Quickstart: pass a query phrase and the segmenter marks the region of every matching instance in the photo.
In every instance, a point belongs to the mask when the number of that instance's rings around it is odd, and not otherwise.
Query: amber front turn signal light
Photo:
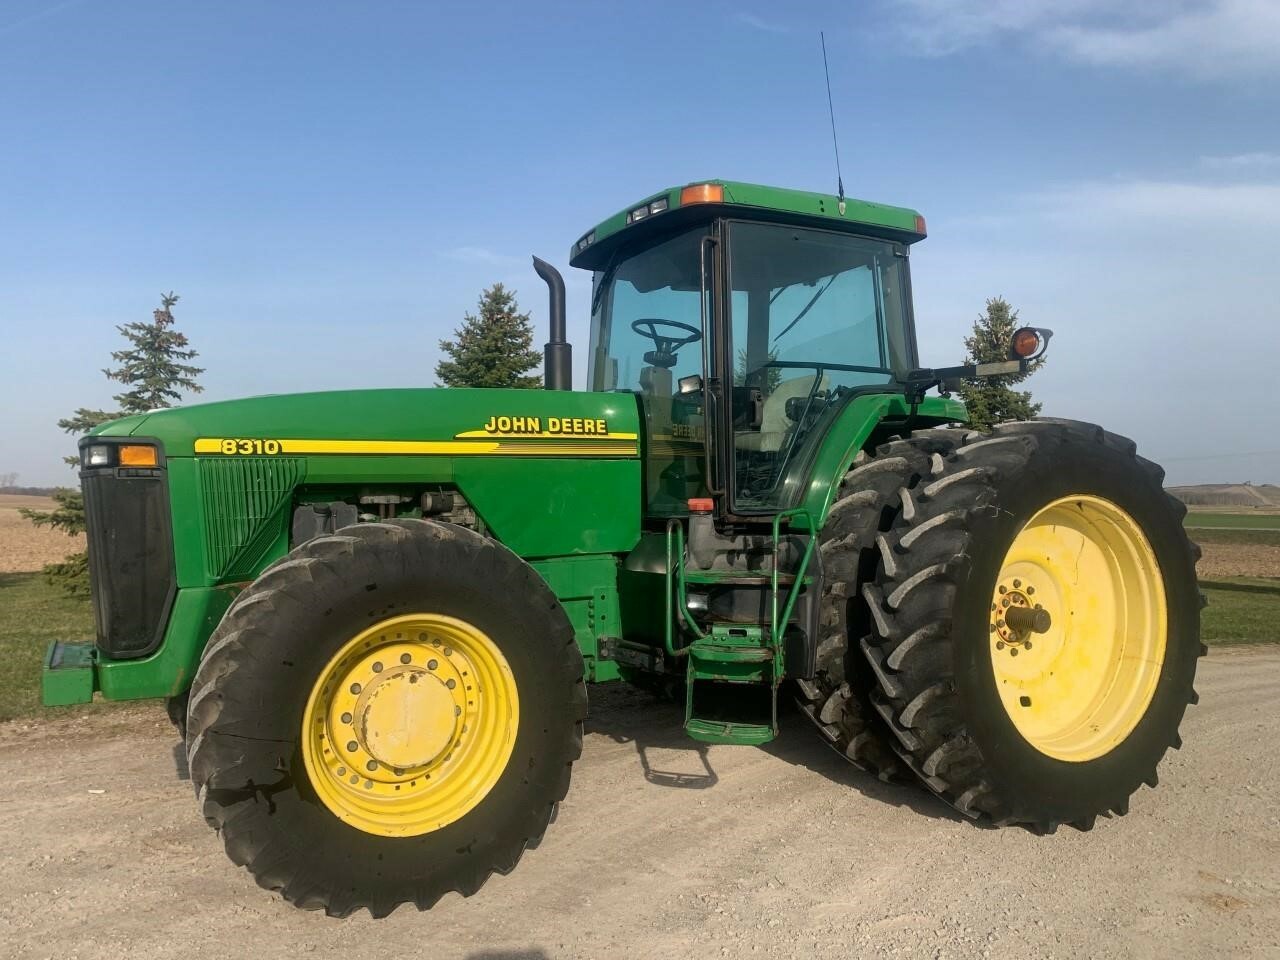
[[[1039,333],[1031,328],[1021,328],[1014,332],[1011,343],[1011,351],[1014,357],[1026,360],[1036,354],[1041,345],[1041,338]]]
[[[713,498],[690,498],[688,501],[688,508],[691,513],[711,513],[714,509],[715,504]]]
[[[724,187],[719,184],[706,183],[686,186],[681,190],[680,199],[681,206],[702,203],[716,203],[723,202]]]
[[[123,467],[158,467],[158,452],[154,446],[144,445],[124,445],[119,448],[119,464]]]

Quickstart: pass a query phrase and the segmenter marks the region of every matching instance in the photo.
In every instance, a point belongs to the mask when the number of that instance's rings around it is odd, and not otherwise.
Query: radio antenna
[[[846,205],[840,164],[840,160],[829,74],[824,32],[820,31],[824,70],[827,91],[829,112],[837,172],[837,180],[839,209],[842,216],[845,212]]]

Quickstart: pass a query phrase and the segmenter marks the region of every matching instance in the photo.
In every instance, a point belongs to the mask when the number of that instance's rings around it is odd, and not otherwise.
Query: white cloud
[[[1240,172],[1244,171],[1268,169],[1272,167],[1280,166],[1280,153],[1263,152],[1258,151],[1229,155],[1215,155],[1203,156],[1199,159],[1204,166],[1214,169]]]
[[[1167,223],[1226,224],[1252,228],[1280,229],[1280,183],[1237,183],[1213,184],[1135,179],[1115,182],[1085,182],[1037,194],[1030,198],[1031,206],[1051,219],[1066,224],[1093,224],[1100,220],[1129,220],[1136,225],[1158,221]]]
[[[1280,73],[1280,4],[1273,0],[1174,0],[1161,4],[1124,5],[1105,0],[896,0],[902,29],[911,44],[929,55],[946,55],[974,46],[1016,39],[1080,63],[1112,67],[1164,70],[1214,78]]]
[[[785,25],[765,19],[753,14],[745,12],[737,12],[734,17],[738,22],[757,30],[777,34],[790,33],[790,28]]]

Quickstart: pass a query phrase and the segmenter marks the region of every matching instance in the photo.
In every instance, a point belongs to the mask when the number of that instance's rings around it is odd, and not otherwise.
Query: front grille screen
[[[89,565],[97,633],[97,647],[113,658],[140,657],[153,651],[161,641],[175,584],[174,559],[167,493],[164,476],[123,477],[108,469],[82,476],[88,534]]]

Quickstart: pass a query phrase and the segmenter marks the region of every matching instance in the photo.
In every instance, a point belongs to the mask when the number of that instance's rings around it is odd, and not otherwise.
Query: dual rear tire
[[[1156,767],[1169,747],[1180,745],[1177,728],[1194,692],[1201,602],[1195,579],[1196,550],[1182,530],[1183,507],[1163,491],[1161,469],[1137,456],[1132,442],[1091,425],[1063,420],[998,425],[990,435],[933,429],[887,445],[852,468],[821,543],[828,579],[823,618],[832,631],[820,641],[818,678],[801,686],[801,705],[840,751],[888,779],[909,770],[931,790],[968,817],[1048,831],[1065,822],[1087,830],[1099,814],[1127,812],[1130,795],[1143,783],[1156,784]],[[856,503],[862,526],[839,524],[843,502]]]

